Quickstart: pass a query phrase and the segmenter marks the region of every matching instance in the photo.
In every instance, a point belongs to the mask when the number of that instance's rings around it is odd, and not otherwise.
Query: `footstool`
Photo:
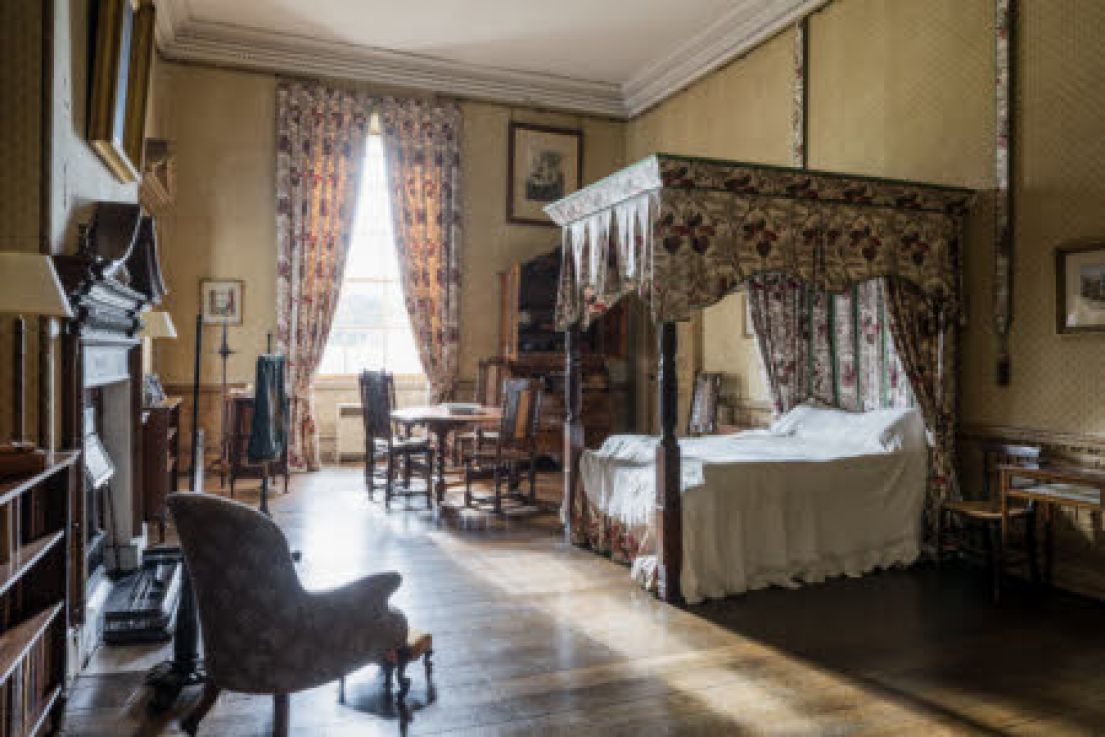
[[[387,653],[380,664],[385,676],[385,689],[388,694],[392,691],[394,673],[398,670],[399,689],[396,700],[402,702],[410,692],[411,679],[405,673],[407,666],[413,662],[422,659],[428,684],[432,675],[432,634],[410,629],[406,644]],[[339,678],[339,702],[344,704],[346,700],[345,685],[345,676]]]

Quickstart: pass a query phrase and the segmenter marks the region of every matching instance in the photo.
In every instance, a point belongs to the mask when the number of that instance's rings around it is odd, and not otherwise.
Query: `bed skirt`
[[[802,585],[820,583],[835,576],[860,577],[877,570],[908,566],[917,561],[920,551],[916,538],[882,542],[884,543],[867,550],[854,551],[848,555],[827,557],[800,563],[793,561],[787,569],[762,568],[750,573],[741,589],[731,590],[700,582],[688,565],[691,561],[684,555],[684,596],[688,604],[696,604],[708,599],[722,598],[773,586],[796,588]],[[658,588],[656,545],[652,527],[647,524],[633,525],[605,514],[587,499],[583,492],[576,494],[571,516],[572,524],[572,542],[629,567],[632,578],[645,590],[655,593]]]
[[[588,500],[581,489],[575,496],[575,503],[571,513],[572,542],[576,545],[586,547],[598,554],[608,557],[613,561],[630,567],[633,579],[647,591],[656,592],[658,588],[658,579],[656,567],[655,541],[652,528],[646,524],[632,525],[605,514]]]

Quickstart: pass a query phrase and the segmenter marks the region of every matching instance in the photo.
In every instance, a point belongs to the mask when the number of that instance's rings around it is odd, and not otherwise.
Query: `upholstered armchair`
[[[288,694],[337,680],[370,662],[387,663],[407,641],[408,627],[404,614],[388,605],[388,598],[398,589],[402,577],[394,572],[372,575],[331,591],[307,592],[300,583],[285,536],[270,518],[240,503],[201,493],[179,493],[168,496],[168,505],[177,530],[194,589],[203,636],[204,654],[208,678],[202,699],[181,725],[192,736],[222,689],[253,694],[275,695],[275,734],[288,732]]]

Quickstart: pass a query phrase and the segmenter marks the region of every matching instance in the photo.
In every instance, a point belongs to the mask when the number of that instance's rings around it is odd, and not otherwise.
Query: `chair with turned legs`
[[[359,378],[359,384],[365,432],[366,456],[365,477],[370,499],[376,486],[383,485],[385,506],[389,506],[393,496],[407,497],[425,495],[427,508],[432,507],[433,481],[433,449],[428,439],[396,435],[390,413],[396,406],[394,377],[389,373],[378,371],[363,371]],[[417,470],[423,477],[423,488],[411,488],[411,476]],[[377,468],[378,458],[386,463],[384,470]],[[396,476],[401,470],[402,484],[396,484]]]
[[[502,417],[494,448],[485,450],[476,449],[465,456],[465,505],[470,507],[475,499],[472,493],[472,480],[479,478],[492,478],[494,483],[493,510],[497,513],[502,511],[502,484],[505,479],[512,489],[518,479],[519,467],[524,464],[528,465],[529,504],[536,503],[536,488],[537,434],[542,396],[542,383],[540,379],[515,378],[503,381],[502,402]]]
[[[274,695],[274,735],[288,734],[289,694],[335,681],[369,663],[394,664],[408,643],[408,626],[404,614],[387,603],[402,581],[397,572],[375,574],[330,591],[308,592],[301,586],[285,536],[270,518],[239,502],[201,493],[176,493],[167,498],[192,582],[202,630],[207,679],[200,703],[181,721],[183,730],[192,736],[222,690]]]
[[[511,363],[507,358],[482,358],[478,364],[474,403],[484,407],[499,407],[501,401],[503,380],[509,375]],[[453,465],[459,467],[468,452],[492,447],[498,438],[498,430],[490,430],[477,423],[464,431],[456,433],[453,439]]]

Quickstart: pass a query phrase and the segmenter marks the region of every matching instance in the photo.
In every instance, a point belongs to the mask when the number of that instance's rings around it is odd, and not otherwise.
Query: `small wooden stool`
[[[432,675],[432,659],[433,651],[431,634],[412,629],[409,631],[406,644],[395,650],[389,651],[380,665],[384,672],[386,693],[391,693],[393,686],[393,675],[398,669],[399,690],[397,696],[398,701],[403,701],[409,693],[411,680],[405,673],[407,665],[422,658],[428,684]],[[344,704],[346,700],[345,677],[339,678],[339,703]]]

